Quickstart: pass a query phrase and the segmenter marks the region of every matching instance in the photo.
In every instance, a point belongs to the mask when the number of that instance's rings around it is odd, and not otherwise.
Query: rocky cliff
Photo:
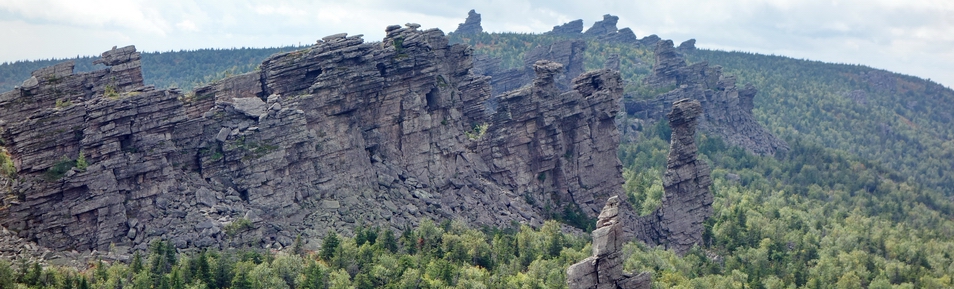
[[[713,196],[709,189],[711,184],[710,171],[706,163],[697,159],[697,149],[694,139],[698,121],[703,112],[703,107],[697,100],[683,99],[672,104],[672,111],[667,115],[672,131],[670,150],[667,163],[667,170],[663,178],[664,195],[661,206],[648,215],[639,217],[635,224],[636,237],[645,243],[659,245],[683,254],[696,245],[702,245],[703,222],[711,216]]]
[[[786,151],[790,148],[783,140],[779,139],[757,122],[752,113],[754,106],[753,100],[758,91],[751,85],[741,88],[736,87],[736,77],[723,75],[719,66],[710,67],[706,62],[687,65],[684,59],[674,47],[671,40],[659,41],[655,50],[655,62],[652,74],[644,79],[646,86],[666,91],[649,100],[625,102],[626,111],[637,118],[655,121],[663,118],[665,113],[669,111],[674,101],[687,98],[700,101],[703,113],[699,120],[699,130],[719,136],[727,143],[741,147],[753,153],[764,155],[773,155],[779,151]],[[690,40],[680,46],[684,49],[694,46],[694,41]]]
[[[138,53],[133,46],[110,50],[101,55],[107,69],[75,75],[69,62],[39,70],[19,88],[0,94],[0,135],[16,166],[16,176],[0,206],[0,223],[24,238],[55,250],[143,247],[152,239],[169,239],[176,247],[243,246],[284,247],[300,234],[308,241],[331,231],[346,232],[360,223],[389,224],[398,231],[423,219],[461,218],[475,224],[505,226],[513,222],[541,224],[544,205],[568,204],[596,217],[601,201],[620,192],[622,181],[616,151],[619,136],[614,123],[622,90],[618,73],[607,70],[583,73],[568,83],[567,92],[559,90],[561,65],[553,62],[534,62],[532,84],[491,101],[489,78],[474,74],[472,49],[462,45],[449,45],[442,31],[411,25],[387,27],[384,40],[367,44],[360,36],[331,35],[307,49],[276,55],[263,62],[260,71],[228,78],[184,94],[177,90],[158,90],[143,85]]]

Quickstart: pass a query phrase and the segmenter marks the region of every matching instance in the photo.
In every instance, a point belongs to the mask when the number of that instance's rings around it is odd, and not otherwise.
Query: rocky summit
[[[651,47],[660,40],[658,36],[652,34],[639,40],[631,28],[617,28],[619,17],[613,15],[607,14],[603,16],[603,20],[597,21],[583,33],[583,20],[579,19],[555,26],[547,34],[562,36],[575,37],[594,40],[602,42]]]
[[[462,35],[476,35],[482,33],[483,29],[481,25],[481,15],[477,13],[473,9],[468,12],[468,17],[466,18],[464,23],[459,24],[457,29],[453,32]]]
[[[0,136],[16,167],[15,175],[1,193],[0,223],[21,238],[55,250],[125,248],[144,249],[151,240],[168,239],[176,248],[247,246],[280,248],[291,245],[297,235],[311,241],[332,231],[346,233],[359,224],[386,224],[399,231],[424,219],[461,219],[476,225],[507,226],[514,222],[541,225],[545,206],[574,206],[592,218],[600,213],[599,201],[621,193],[621,166],[616,154],[619,136],[614,121],[623,92],[619,73],[608,70],[583,72],[565,83],[560,77],[566,69],[558,62],[534,61],[531,85],[492,98],[490,78],[473,73],[473,51],[465,45],[450,45],[443,32],[411,24],[388,26],[383,41],[368,43],[359,35],[338,34],[325,37],[307,49],[274,55],[262,63],[257,72],[230,77],[186,93],[144,86],[138,52],[132,46],[105,51],[100,61],[107,69],[75,74],[69,62],[36,71],[22,86],[0,95]]]

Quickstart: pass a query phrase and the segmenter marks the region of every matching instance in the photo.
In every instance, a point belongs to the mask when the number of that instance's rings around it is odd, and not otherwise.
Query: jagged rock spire
[[[454,33],[462,35],[474,35],[479,34],[483,32],[481,25],[481,15],[477,13],[473,9],[468,12],[468,16],[464,23],[459,24],[458,28]]]
[[[706,163],[697,159],[697,148],[694,139],[699,117],[702,113],[702,107],[697,100],[683,99],[674,103],[672,110],[668,115],[670,125],[672,129],[671,144],[666,171],[663,181],[665,191],[661,206],[651,214],[639,218],[636,225],[637,238],[648,244],[662,245],[682,255],[695,245],[702,245],[703,222],[711,216],[713,197],[708,187],[712,184],[710,170]]]

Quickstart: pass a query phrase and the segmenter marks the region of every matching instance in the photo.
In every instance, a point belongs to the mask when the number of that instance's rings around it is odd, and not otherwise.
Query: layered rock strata
[[[497,128],[487,132],[488,139],[479,143],[484,158],[491,166],[491,179],[498,183],[525,189],[517,192],[534,200],[541,207],[562,208],[568,205],[577,206],[589,216],[596,217],[601,206],[597,200],[617,195],[622,191],[621,164],[615,154],[618,147],[619,134],[615,126],[615,117],[619,111],[617,95],[622,95],[622,84],[618,72],[607,70],[587,72],[574,79],[572,89],[564,93],[558,88],[557,79],[563,69],[561,64],[544,60],[536,62],[533,67],[537,76],[533,81],[532,85],[498,97],[491,128]],[[517,169],[528,167],[532,170]]]
[[[664,195],[661,206],[648,215],[641,216],[634,225],[637,238],[647,244],[661,245],[682,255],[696,245],[702,246],[703,222],[711,216],[713,196],[709,189],[711,183],[710,170],[705,162],[697,159],[697,149],[694,139],[698,121],[702,114],[702,105],[696,100],[684,99],[673,103],[672,110],[668,115],[669,121],[672,131],[670,150],[667,163],[667,170],[663,178]]]
[[[645,84],[653,88],[667,90],[652,99],[641,101],[629,101],[625,103],[627,113],[641,119],[655,121],[662,119],[665,113],[670,110],[673,102],[682,99],[688,98],[701,102],[703,113],[699,120],[700,130],[719,136],[729,144],[741,147],[753,153],[764,155],[773,155],[779,151],[786,151],[790,148],[785,142],[775,136],[756,121],[752,111],[757,90],[750,84],[742,88],[737,88],[735,77],[723,75],[720,66],[710,66],[705,62],[687,65],[683,57],[676,51],[671,40],[658,42],[655,52],[655,63],[651,75],[645,78]]]
[[[458,27],[453,33],[464,35],[476,35],[482,33],[483,31],[481,24],[481,15],[477,13],[473,9],[468,12],[468,17],[466,18],[464,23],[460,23]]]
[[[389,26],[382,42],[367,43],[359,36],[331,35],[309,48],[276,55],[263,62],[258,72],[228,78],[186,93],[143,86],[138,54],[132,46],[103,53],[104,70],[74,75],[70,62],[39,70],[22,87],[0,95],[0,137],[16,163],[17,177],[0,205],[0,223],[21,237],[56,250],[106,249],[112,245],[142,249],[153,239],[166,239],[177,247],[257,246],[275,248],[288,247],[299,234],[308,241],[332,231],[346,233],[359,223],[388,224],[397,231],[425,219],[461,218],[475,225],[507,226],[514,222],[541,225],[544,205],[572,204],[592,216],[599,214],[596,201],[620,193],[622,181],[616,150],[619,137],[612,120],[619,110],[622,88],[618,73],[606,70],[584,73],[571,82],[568,92],[558,90],[560,65],[552,62],[535,62],[533,84],[491,102],[489,78],[472,73],[473,51],[464,45],[450,45],[442,32],[410,24]]]
[[[647,271],[636,275],[622,272],[624,259],[622,255],[623,244],[626,240],[623,230],[624,225],[620,216],[620,202],[617,196],[613,196],[608,199],[599,216],[596,224],[597,229],[592,232],[592,240],[593,255],[576,264],[571,265],[567,270],[567,284],[570,289],[600,289],[605,288],[616,289],[649,289],[651,284],[651,277]]]

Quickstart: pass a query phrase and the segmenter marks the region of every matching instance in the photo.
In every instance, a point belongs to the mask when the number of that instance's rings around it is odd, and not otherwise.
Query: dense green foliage
[[[416,228],[396,237],[392,231],[375,228],[357,228],[353,238],[329,235],[318,252],[297,254],[251,251],[199,252],[191,254],[178,254],[170,244],[159,241],[151,244],[148,256],[135,255],[129,264],[96,262],[87,270],[80,271],[62,268],[42,268],[38,265],[25,263],[13,265],[0,261],[0,289],[16,285],[28,288],[317,288],[565,288],[565,268],[588,255],[591,250],[585,239],[561,233],[559,224],[551,221],[539,229],[522,226],[508,230],[488,229],[483,231],[467,227],[459,222],[444,222],[439,225],[425,220]]]
[[[700,136],[699,146],[702,156],[713,168],[714,215],[707,223],[704,237],[706,245],[680,258],[671,252],[634,243],[627,245],[632,255],[625,265],[629,269],[654,272],[654,284],[661,288],[862,288],[951,288],[954,274],[954,258],[949,253],[954,247],[954,203],[942,195],[877,164],[834,150],[791,139],[792,152],[778,158],[754,156],[739,148],[727,146],[720,139]],[[661,172],[664,167],[668,144],[656,136],[638,143],[623,145],[619,153],[626,158],[625,189],[639,211],[644,215],[658,205],[662,192]]]

